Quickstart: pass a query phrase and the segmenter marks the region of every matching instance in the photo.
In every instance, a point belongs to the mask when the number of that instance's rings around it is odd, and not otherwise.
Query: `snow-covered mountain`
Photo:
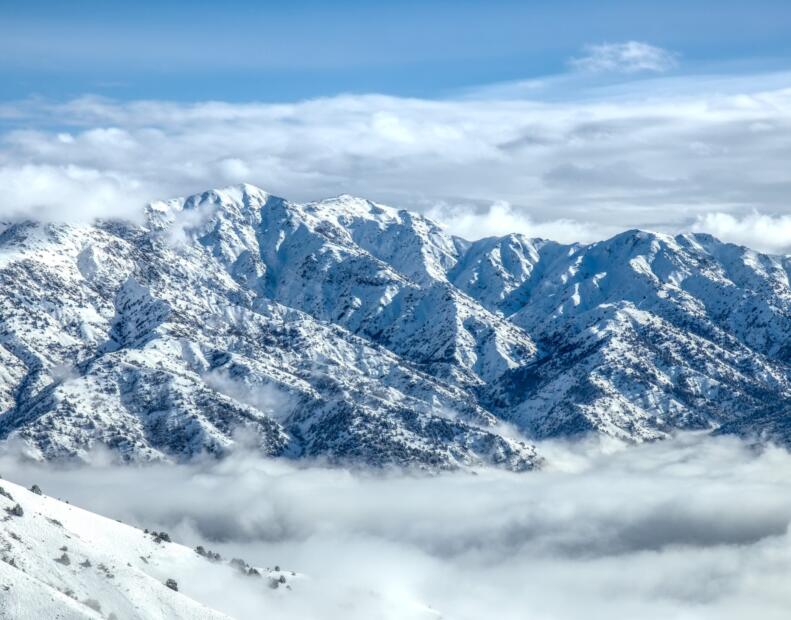
[[[286,570],[250,566],[242,559],[223,558],[201,546],[194,550],[171,541],[168,533],[143,531],[75,507],[44,495],[37,488],[31,491],[5,480],[0,480],[0,618],[35,620],[46,618],[73,619],[171,618],[218,620],[232,617],[208,606],[204,599],[224,600],[218,593],[233,591],[266,605],[268,597],[292,595],[290,582],[299,580],[301,576]],[[226,605],[232,612],[234,601],[228,598]]]
[[[0,438],[21,443],[38,458],[78,457],[102,443],[127,460],[182,459],[203,452],[221,454],[241,440],[267,454],[443,468],[488,463],[522,471],[541,461],[523,437],[544,438],[596,431],[636,441],[663,437],[677,429],[758,428],[768,406],[785,401],[791,391],[791,258],[762,255],[703,235],[668,236],[632,230],[593,245],[566,245],[514,235],[469,242],[449,235],[425,217],[349,196],[298,205],[246,184],[148,206],[145,225],[109,222],[78,226],[24,222],[3,225],[0,238]]]

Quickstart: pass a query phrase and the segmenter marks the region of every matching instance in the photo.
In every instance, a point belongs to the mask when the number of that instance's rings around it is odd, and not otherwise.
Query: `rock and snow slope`
[[[253,574],[241,574],[240,563],[234,565],[223,559],[208,558],[193,550],[157,536],[100,516],[48,497],[34,493],[5,480],[0,481],[0,617],[18,620],[123,618],[152,618],[221,620],[231,617],[200,602],[212,590],[218,591],[224,586],[238,592],[240,587],[260,592],[261,609],[265,608],[267,597],[286,595],[291,573],[256,568]]]
[[[712,429],[750,419],[791,395],[791,259],[760,254],[701,235],[666,236],[632,230],[594,245],[566,245],[514,235],[471,242],[449,236],[427,218],[348,196],[298,205],[246,184],[148,206],[145,226],[117,223],[75,226],[28,222],[3,225],[0,236],[0,438],[18,441],[39,458],[79,456],[100,443],[127,460],[182,459],[203,452],[223,454],[240,436],[266,454],[442,468],[489,463],[520,471],[538,463],[534,448],[503,430],[515,428],[531,437],[561,436],[594,430],[637,441],[663,437],[677,429]]]

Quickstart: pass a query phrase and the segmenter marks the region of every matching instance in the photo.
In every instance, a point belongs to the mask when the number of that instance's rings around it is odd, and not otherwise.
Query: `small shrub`
[[[70,565],[71,561],[68,555],[64,552],[61,556],[60,558],[56,558],[55,561],[61,564],[66,565]]]
[[[209,561],[216,562],[221,560],[220,554],[212,551],[205,548],[201,545],[199,545],[195,548],[195,552],[199,555],[209,560]]]
[[[21,506],[21,505],[17,503],[13,508],[6,508],[6,512],[12,516],[21,517],[24,515],[24,511]]]
[[[151,534],[153,536],[156,543],[166,542],[168,543],[172,542],[170,537],[168,533],[163,531],[164,532],[158,532],[152,531]]]

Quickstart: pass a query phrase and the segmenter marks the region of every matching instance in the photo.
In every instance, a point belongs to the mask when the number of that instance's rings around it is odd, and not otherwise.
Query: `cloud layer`
[[[30,216],[69,220],[137,213],[142,203],[244,181],[299,201],[347,192],[441,217],[453,232],[470,237],[516,230],[565,241],[599,239],[630,226],[672,232],[696,227],[766,250],[789,251],[790,241],[776,234],[768,238],[755,228],[762,219],[788,215],[791,187],[786,164],[791,155],[791,89],[779,88],[791,80],[779,74],[750,80],[695,76],[644,80],[617,86],[585,85],[577,100],[539,101],[518,98],[507,88],[444,100],[421,100],[369,95],[347,95],[287,104],[182,103],[143,101],[123,103],[87,97],[60,104],[33,100],[0,107],[0,219]]]
[[[791,492],[791,455],[773,447],[758,454],[736,440],[690,435],[666,442],[631,448],[609,443],[546,444],[541,447],[551,464],[546,471],[517,475],[491,470],[426,477],[292,466],[281,461],[263,461],[240,453],[221,463],[120,469],[99,463],[84,469],[45,468],[2,457],[0,466],[5,477],[26,484],[38,483],[45,491],[142,527],[164,528],[184,543],[205,545],[261,566],[279,565],[305,573],[287,596],[266,599],[268,618],[419,619],[539,618],[548,620],[624,618],[659,619],[700,619],[785,618],[791,601],[786,579],[791,569]],[[204,601],[243,618],[259,617],[261,601],[245,589],[218,591],[207,583],[198,590]]]

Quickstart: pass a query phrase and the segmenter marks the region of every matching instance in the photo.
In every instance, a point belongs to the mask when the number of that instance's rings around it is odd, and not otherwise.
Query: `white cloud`
[[[237,158],[229,157],[218,162],[218,169],[228,183],[242,183],[250,176],[251,171],[245,162]]]
[[[379,202],[432,213],[456,232],[471,237],[513,230],[551,238],[589,240],[605,237],[621,229],[636,227],[671,232],[687,229],[708,213],[739,214],[754,210],[771,217],[791,214],[791,185],[785,164],[791,156],[791,90],[777,88],[778,80],[762,81],[749,91],[741,78],[718,95],[719,87],[693,90],[692,78],[678,77],[672,86],[618,95],[612,100],[542,102],[508,99],[454,99],[435,101],[377,96],[344,96],[286,104],[116,102],[86,97],[58,105],[39,101],[0,105],[0,115],[15,127],[0,135],[0,219],[31,216],[49,219],[77,219],[138,213],[143,202],[193,193],[245,180],[293,200],[310,200],[342,193],[362,195]],[[756,244],[761,239],[732,232],[735,240]],[[58,130],[47,129],[51,117],[60,119]]]
[[[245,379],[231,376],[227,371],[214,370],[203,374],[202,378],[206,384],[216,391],[232,398],[239,402],[247,404],[265,413],[279,421],[287,417],[293,408],[294,402],[288,394],[269,383],[250,383],[249,378]]]
[[[446,228],[450,233],[466,239],[474,239],[492,236],[501,236],[513,233],[555,240],[563,243],[582,242],[593,242],[610,233],[614,234],[620,230],[616,226],[608,230],[606,226],[593,225],[568,219],[561,219],[536,222],[527,214],[518,210],[505,201],[497,201],[482,209],[471,205],[459,204],[437,203],[426,212],[427,216],[439,222],[448,222]]]
[[[21,219],[32,218],[47,221],[74,221],[89,222],[96,217],[133,217],[139,213],[143,198],[139,181],[123,173],[63,163],[59,164],[29,164],[0,166],[0,219]]]
[[[722,240],[747,246],[757,250],[772,253],[791,253],[791,215],[772,216],[754,212],[740,216],[727,213],[717,212],[699,215],[692,227],[694,231],[709,233]]]
[[[676,67],[678,63],[677,54],[669,51],[643,42],[632,41],[621,43],[608,43],[585,46],[585,56],[571,59],[570,65],[577,70],[593,72],[611,72],[626,73],[649,72],[664,72]]]
[[[1,458],[0,469],[6,478],[27,485],[38,483],[45,492],[140,526],[169,531],[177,541],[207,546],[229,557],[241,557],[254,565],[287,567],[307,574],[285,595],[265,598],[268,618],[419,619],[452,618],[456,620],[543,618],[553,620],[622,618],[724,620],[758,617],[770,620],[786,618],[791,599],[786,579],[791,569],[791,492],[791,454],[773,447],[759,453],[733,439],[693,435],[628,449],[617,443],[547,444],[541,449],[551,460],[546,471],[522,474],[488,470],[431,477],[303,467],[283,461],[265,461],[240,453],[222,462],[120,468],[99,464],[86,468],[48,467]],[[261,600],[246,584],[194,587],[195,574],[177,579],[206,602],[243,619],[260,617]]]

